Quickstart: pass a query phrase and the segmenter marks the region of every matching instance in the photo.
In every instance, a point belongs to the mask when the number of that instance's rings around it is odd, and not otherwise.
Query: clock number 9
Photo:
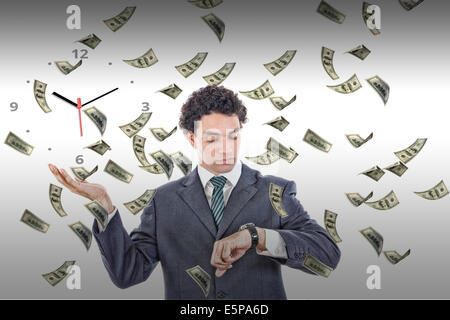
[[[147,102],[142,102],[143,106],[142,111],[148,111],[149,109],[149,103]]]
[[[16,102],[11,102],[10,104],[11,112],[16,111],[18,108],[18,103]]]
[[[75,49],[71,52],[73,52],[76,60],[77,58],[78,60],[79,52],[83,54],[81,56],[80,54],[80,59],[86,59],[88,58],[87,53],[89,52],[85,49],[77,50],[79,49]]]
[[[76,158],[76,162],[77,164],[81,164],[84,163],[83,156],[84,155],[78,155]]]

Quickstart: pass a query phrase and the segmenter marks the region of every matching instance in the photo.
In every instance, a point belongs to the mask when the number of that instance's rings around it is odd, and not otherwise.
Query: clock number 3
[[[143,105],[142,110],[144,112],[149,110],[149,103],[147,102],[142,102]]]

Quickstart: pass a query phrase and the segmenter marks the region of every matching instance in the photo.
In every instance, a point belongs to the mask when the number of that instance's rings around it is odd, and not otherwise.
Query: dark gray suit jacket
[[[120,288],[126,288],[145,281],[161,261],[165,287],[165,299],[287,299],[282,279],[281,264],[312,274],[314,274],[302,266],[305,255],[309,253],[334,269],[340,260],[340,250],[324,228],[311,218],[296,197],[296,185],[294,181],[271,175],[264,175],[243,163],[241,175],[229,198],[223,213],[223,217],[217,229],[196,168],[186,176],[158,187],[154,197],[142,212],[140,225],[129,234],[123,225],[118,211],[110,221],[105,231],[100,233],[95,219],[93,225],[93,234],[99,246],[102,260],[113,283]],[[257,227],[273,229],[279,232],[286,245],[288,258],[275,258],[257,254],[255,249],[248,250],[222,277],[215,277],[215,269],[210,263],[214,242],[236,232],[241,225],[252,221]],[[271,182],[284,187],[283,204],[288,216],[283,218],[273,209],[269,197],[269,186]],[[210,275],[210,289],[206,298],[200,287],[185,270],[198,265]]]

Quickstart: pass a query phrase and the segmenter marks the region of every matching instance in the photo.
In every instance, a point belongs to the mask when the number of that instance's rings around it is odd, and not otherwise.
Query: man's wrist
[[[264,228],[256,227],[255,227],[257,231],[258,235],[258,243],[256,247],[257,249],[263,251],[267,250],[266,245],[266,235],[265,230]]]

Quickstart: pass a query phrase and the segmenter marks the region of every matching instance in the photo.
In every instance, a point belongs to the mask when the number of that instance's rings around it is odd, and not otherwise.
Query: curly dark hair
[[[194,124],[196,120],[200,120],[202,116],[216,112],[229,115],[236,114],[238,117],[241,124],[247,122],[247,110],[242,101],[238,98],[237,94],[223,86],[209,85],[193,92],[188,99],[183,105],[181,109],[181,113],[179,121],[179,125],[185,133],[188,131],[194,132]]]

